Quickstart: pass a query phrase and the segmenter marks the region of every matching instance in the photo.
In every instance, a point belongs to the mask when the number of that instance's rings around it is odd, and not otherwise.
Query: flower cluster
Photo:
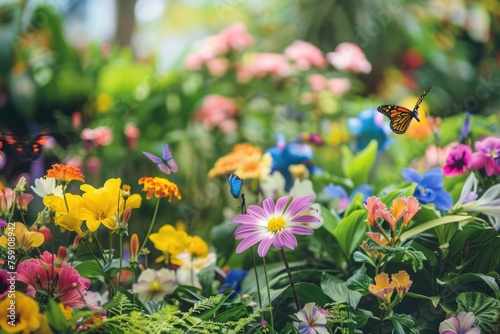
[[[377,275],[374,279],[376,284],[369,284],[369,291],[373,294],[378,297],[381,303],[380,307],[384,309],[389,309],[393,308],[396,304],[400,302],[404,296],[409,290],[412,284],[409,276],[403,269],[397,273],[391,275],[391,281],[389,280],[389,276],[387,273],[383,272]],[[393,291],[397,291],[397,296],[393,301],[392,299]]]

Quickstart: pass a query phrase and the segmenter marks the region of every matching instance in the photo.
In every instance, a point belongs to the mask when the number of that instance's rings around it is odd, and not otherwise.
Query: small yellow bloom
[[[16,246],[17,249],[22,249],[25,251],[27,251],[33,247],[38,247],[43,244],[44,240],[44,235],[39,232],[29,231],[24,224],[19,222],[14,222],[14,231]],[[6,248],[8,245],[8,239],[6,235],[0,236],[0,246]],[[10,230],[6,230],[7,233]]]
[[[21,292],[18,291],[14,292],[15,298],[5,297],[0,303],[0,324],[3,330],[8,333],[15,333],[19,332],[28,333],[38,330],[41,325],[40,320],[39,307],[36,301],[32,298],[27,296]],[[10,325],[9,322],[13,322],[15,326]]]
[[[188,236],[187,243],[187,251],[194,257],[205,258],[208,254],[208,246],[207,244],[201,237],[197,236]]]
[[[390,304],[391,297],[395,288],[396,284],[393,282],[389,282],[389,277],[387,273],[381,273],[374,278],[376,284],[369,284],[369,291],[375,295],[379,298],[386,304]]]
[[[58,182],[62,184],[66,184],[74,180],[78,180],[79,181],[84,182],[84,177],[79,168],[74,166],[58,164],[54,164],[51,169],[47,171],[45,178],[55,178]]]
[[[163,252],[164,255],[160,257],[155,261],[159,262],[164,260],[174,263],[173,261],[177,255],[183,252],[188,246],[188,241],[189,235],[184,231],[178,231],[171,225],[163,225],[157,233],[153,233],[148,237],[153,243],[155,248]]]
[[[102,113],[106,112],[111,108],[113,100],[112,99],[110,95],[105,93],[101,93],[97,98],[96,103],[96,108],[98,112]]]
[[[293,178],[301,180],[304,180],[309,178],[309,171],[305,165],[303,164],[299,164],[295,165],[290,165],[288,169]]]
[[[412,282],[407,272],[403,270],[401,270],[396,274],[392,274],[391,276],[392,280],[395,284],[396,290],[397,291],[399,296],[402,297],[407,293],[412,284]]]
[[[61,303],[58,304],[58,305],[62,312],[66,320],[70,320],[73,314],[73,310],[72,308]]]
[[[105,225],[108,229],[113,230],[117,229],[116,213],[118,209],[118,198],[112,198],[108,192],[98,192],[90,193],[91,192],[83,194],[82,199],[82,205],[78,217],[86,222],[88,229],[93,232],[97,230],[101,224]]]

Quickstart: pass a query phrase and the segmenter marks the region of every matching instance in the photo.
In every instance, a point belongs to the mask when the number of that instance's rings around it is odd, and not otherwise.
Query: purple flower
[[[472,154],[472,169],[478,169],[485,168],[486,173],[488,176],[500,174],[500,167],[497,163],[497,161],[500,156],[500,138],[488,137],[481,141],[476,141],[475,147],[477,151]]]
[[[262,208],[256,205],[250,205],[247,209],[247,214],[237,216],[231,221],[242,224],[235,230],[235,239],[243,239],[236,249],[236,253],[240,253],[259,242],[258,251],[259,256],[264,257],[267,253],[271,245],[279,249],[286,247],[294,250],[298,244],[294,234],[303,235],[308,235],[313,234],[313,228],[309,225],[321,225],[321,221],[316,215],[316,210],[310,209],[313,203],[309,202],[315,197],[312,195],[298,197],[294,199],[290,196],[286,196],[279,198],[275,204],[272,198],[268,198],[263,201]]]
[[[362,201],[365,202],[368,197],[373,196],[373,190],[370,185],[366,184],[361,185],[352,192],[349,197],[345,189],[341,186],[337,186],[331,183],[323,189],[327,195],[334,199],[339,199],[339,203],[338,207],[339,211],[344,211],[349,205],[352,200],[356,195],[356,194],[361,193],[363,197]]]
[[[8,280],[11,279],[15,282],[14,278],[16,277],[14,276],[11,277],[10,273],[6,270],[4,269],[0,269],[0,299],[2,299],[7,295],[9,291],[11,286],[11,282]]]
[[[422,176],[415,170],[411,168],[403,168],[403,176],[405,180],[412,183],[414,182],[418,184],[413,195],[423,204],[434,203],[437,209],[442,210],[449,210],[453,203],[451,195],[446,191],[442,189],[444,184],[443,177],[443,172],[441,168],[437,167],[429,170]]]
[[[472,149],[466,145],[460,144],[451,151],[446,160],[446,164],[443,168],[444,176],[450,177],[463,174],[465,172],[465,168],[470,169],[472,162]]]
[[[0,218],[0,227],[4,227],[8,225],[8,223],[4,220]]]
[[[466,111],[466,117],[463,125],[461,129],[460,137],[459,138],[459,142],[462,143],[468,136],[470,132],[470,119],[472,115],[469,111]]]
[[[439,334],[480,334],[481,332],[479,328],[471,328],[471,327],[475,321],[475,315],[471,312],[467,312],[461,311],[458,315],[452,316],[448,319],[442,322],[439,327]]]
[[[303,309],[299,310],[299,312],[295,313],[296,317],[300,320],[300,323],[295,323],[295,327],[299,329],[299,333],[304,334],[328,334],[329,332],[326,327],[327,321],[326,317],[318,306],[313,302],[306,304]]]
[[[349,129],[356,137],[356,149],[359,151],[363,150],[374,138],[378,143],[378,152],[388,149],[387,148],[392,144],[393,140],[390,136],[391,131],[388,123],[384,123],[384,116],[375,109],[371,109],[369,110],[365,110],[359,113],[357,117],[348,119],[347,124]]]

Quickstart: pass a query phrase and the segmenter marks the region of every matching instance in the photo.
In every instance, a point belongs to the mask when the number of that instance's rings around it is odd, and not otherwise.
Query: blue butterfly
[[[143,151],[142,153],[149,158],[152,162],[156,164],[160,170],[166,174],[170,174],[171,172],[175,172],[174,173],[178,171],[178,166],[174,159],[167,143],[163,146],[162,158],[156,156],[150,153]]]
[[[226,174],[226,178],[228,182],[230,188],[230,192],[232,196],[236,199],[238,199],[240,195],[241,189],[243,182],[243,180],[235,174]]]

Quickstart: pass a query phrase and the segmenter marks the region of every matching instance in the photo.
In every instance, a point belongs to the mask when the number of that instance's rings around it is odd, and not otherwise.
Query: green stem
[[[265,257],[263,257],[262,260],[263,260],[264,274],[266,282],[266,288],[268,296],[270,311],[270,323],[273,330],[274,330],[274,319],[272,306],[272,302],[271,298],[269,281],[268,277],[266,264]]]
[[[380,320],[379,327],[379,334],[382,334],[383,327],[383,323],[385,315],[385,310],[381,310]]]
[[[108,281],[109,292],[109,300],[113,300],[112,299],[114,295],[114,288],[113,283],[111,279],[107,273],[105,271],[103,267],[96,256],[92,251],[87,241],[84,241],[85,244],[89,252],[95,260],[101,269],[105,277]]]
[[[281,252],[282,256],[288,275],[291,284],[293,295],[295,300],[297,311],[301,310],[299,300],[295,285],[293,279],[291,271],[287,260],[286,255],[282,247]]]
[[[123,257],[123,235],[120,235],[119,242],[119,262],[120,260],[119,266],[118,279],[117,284],[120,284],[121,275],[123,262],[122,263]]]
[[[142,250],[144,247],[150,235],[156,219],[159,207],[160,199],[158,197],[154,213],[146,236],[139,250],[138,254],[140,255]]]
[[[259,306],[262,310],[262,302],[260,292],[260,288],[259,279],[258,275],[257,268],[256,260],[253,246],[251,247],[250,247],[254,269],[255,276],[257,288],[257,294],[259,302]],[[261,312],[261,317],[263,321],[263,315]]]

